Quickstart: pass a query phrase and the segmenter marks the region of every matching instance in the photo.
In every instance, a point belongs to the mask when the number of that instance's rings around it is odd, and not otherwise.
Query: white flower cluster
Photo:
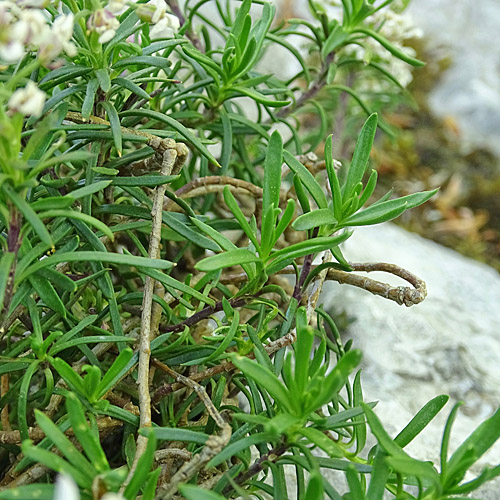
[[[366,20],[376,27],[380,26],[379,33],[391,42],[392,45],[409,55],[413,57],[416,55],[414,49],[403,45],[405,41],[412,38],[421,38],[424,32],[415,26],[410,16],[406,14],[396,12],[390,9],[383,9]],[[389,72],[405,87],[412,81],[412,70],[409,65],[393,56],[374,39],[369,38],[363,42],[363,46],[357,46],[354,50],[357,57],[361,59],[368,60],[374,59],[383,61],[386,65]],[[380,79],[376,79],[379,87],[383,87],[384,81]],[[373,91],[380,91],[385,90],[382,88],[369,88]],[[377,86],[376,81],[370,84]]]
[[[71,57],[76,56],[76,46],[71,42],[74,18],[72,14],[58,16],[53,22],[48,18],[42,9],[49,2],[33,0],[20,0],[14,1],[0,0],[0,60],[6,63],[13,63],[19,61],[27,51],[36,51],[38,59],[44,64],[48,64],[64,52]]]
[[[42,113],[46,98],[46,94],[38,88],[38,87],[33,81],[29,81],[26,86],[15,91],[10,98],[8,102],[8,108],[13,112],[18,112],[26,116],[40,116]]]
[[[164,0],[150,0],[148,3],[139,5],[137,11],[139,18],[154,25],[150,32],[151,39],[157,39],[172,36],[172,33],[179,29],[179,19],[174,15],[167,13],[167,6]]]
[[[150,0],[149,2],[137,5],[136,12],[140,19],[153,25],[150,31],[150,35],[151,39],[156,39],[170,37],[173,33],[179,29],[179,21],[177,17],[171,14],[167,13],[167,5],[165,0]],[[87,22],[87,27],[89,31],[93,31],[99,35],[98,41],[102,44],[112,40],[116,33],[120,25],[116,14],[122,13],[129,3],[133,4],[133,1],[129,2],[125,0],[110,0],[105,8],[100,9],[94,12],[89,18]]]
[[[53,500],[80,500],[80,495],[78,487],[76,483],[71,476],[64,474],[57,475],[54,494]],[[101,498],[101,500],[126,500],[121,494],[115,493],[105,493]]]

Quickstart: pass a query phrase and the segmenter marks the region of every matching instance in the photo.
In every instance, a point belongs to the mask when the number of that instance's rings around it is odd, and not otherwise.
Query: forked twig
[[[353,270],[360,272],[368,272],[379,271],[389,273],[399,277],[413,285],[413,287],[401,286],[394,286],[366,277],[335,269],[329,269],[327,279],[333,280],[343,284],[347,284],[365,289],[371,293],[393,301],[400,305],[404,305],[408,307],[421,303],[427,295],[427,290],[425,282],[415,275],[403,268],[394,264],[381,263],[349,263]]]
[[[369,292],[408,307],[421,303],[427,295],[426,283],[422,279],[403,268],[394,264],[378,262],[380,263],[349,263],[354,271],[363,272],[371,272],[376,271],[389,273],[399,277],[411,284],[414,287],[402,286],[395,286],[353,273],[331,268],[327,271],[326,280],[338,281],[341,284],[348,284],[365,290]],[[244,273],[223,275],[220,279],[220,283],[238,283],[246,280],[248,276]],[[278,272],[280,274],[295,274],[294,268],[290,266]],[[318,266],[311,266],[311,272],[315,270]]]
[[[194,390],[205,406],[209,414],[221,431],[219,435],[214,435],[210,436],[201,452],[197,454],[189,461],[184,463],[171,479],[169,483],[165,485],[160,489],[156,498],[159,500],[167,500],[171,499],[178,489],[180,483],[189,481],[203,466],[223,449],[228,443],[231,437],[232,432],[231,427],[224,419],[211,400],[203,387],[192,379],[179,374],[163,363],[153,358],[153,364],[174,378],[177,382]]]
[[[138,385],[140,417],[140,428],[146,428],[152,426],[151,415],[151,400],[149,383],[150,359],[151,352],[150,345],[152,338],[156,333],[159,320],[157,311],[153,311],[153,297],[156,284],[156,280],[147,275],[145,281],[142,307],[141,326],[139,344],[139,356],[137,381]],[[188,153],[187,147],[183,144],[178,144],[170,139],[158,141],[154,161],[161,157],[161,174],[166,176],[171,174],[174,170],[180,169]],[[156,187],[154,192],[152,214],[152,230],[149,243],[148,255],[150,259],[159,259],[160,250],[163,204],[167,185],[163,184]],[[148,439],[140,434],[137,439],[137,444],[135,456],[127,478],[120,490],[124,491],[134,474],[139,460],[146,450]]]

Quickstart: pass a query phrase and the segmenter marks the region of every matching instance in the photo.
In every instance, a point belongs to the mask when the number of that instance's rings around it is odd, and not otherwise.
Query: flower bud
[[[113,13],[106,9],[98,9],[89,18],[87,22],[87,27],[90,31],[94,31],[100,35],[98,41],[102,44],[108,42],[115,36],[116,32],[120,25],[118,20]]]
[[[8,108],[13,112],[18,112],[26,116],[41,116],[45,102],[46,94],[42,91],[41,91],[33,81],[29,81],[25,88],[21,88],[15,91],[8,101]]]

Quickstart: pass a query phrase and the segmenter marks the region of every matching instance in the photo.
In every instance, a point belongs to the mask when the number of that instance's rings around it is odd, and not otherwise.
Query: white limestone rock
[[[500,406],[500,275],[493,269],[391,224],[384,224],[373,227],[357,229],[345,245],[344,254],[351,262],[389,262],[402,266],[426,281],[429,296],[419,305],[408,308],[351,286],[328,283],[325,287],[322,299],[327,309],[338,311],[344,310],[356,320],[348,329],[347,336],[354,338],[354,346],[362,349],[364,355],[362,380],[366,400],[379,400],[376,412],[391,435],[395,436],[427,401],[440,394],[450,394],[451,400],[441,413],[407,449],[416,458],[438,462],[439,446],[444,423],[453,403],[458,400],[466,401],[452,431],[451,451],[459,445],[468,434]],[[496,444],[473,470],[478,474],[484,465],[498,465],[500,461],[500,442]],[[498,499],[500,480],[485,486],[475,497],[487,500]],[[383,273],[370,273],[370,277],[392,284],[405,284],[398,279]]]
[[[500,3],[496,0],[483,0],[479,2],[472,0],[413,0],[408,10],[415,22],[425,33],[424,39],[433,51],[438,47],[445,50],[452,60],[452,64],[444,73],[440,81],[431,93],[429,101],[431,108],[438,117],[453,117],[457,122],[462,133],[461,144],[465,151],[478,147],[484,147],[500,156],[500,144],[497,139],[500,125],[500,67],[498,63],[500,56],[500,44],[491,42],[497,37],[500,12]]]

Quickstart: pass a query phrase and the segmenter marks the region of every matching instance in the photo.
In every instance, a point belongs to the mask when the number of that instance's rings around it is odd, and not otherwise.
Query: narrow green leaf
[[[142,491],[142,500],[154,500],[156,494],[156,490],[159,477],[162,471],[162,467],[158,467],[158,468],[154,470],[148,474],[147,479]]]
[[[89,315],[81,320],[77,325],[72,328],[57,340],[54,344],[52,348],[55,348],[61,346],[90,325],[94,323],[98,316],[96,315]],[[49,352],[50,355],[54,355],[52,349]]]
[[[61,457],[38,446],[34,446],[29,440],[24,440],[22,446],[23,454],[34,461],[34,462],[42,464],[56,472],[66,474],[73,478],[80,487],[86,489],[90,489],[92,485],[92,478],[90,478],[86,475],[78,468],[73,466]]]
[[[184,497],[188,500],[224,500],[224,497],[212,491],[189,484],[182,484],[179,486],[179,490]]]
[[[52,420],[39,410],[35,409],[35,417],[38,424],[45,434],[69,462],[87,476],[91,480],[95,474],[95,471],[91,464],[66,436],[52,421]]]
[[[47,306],[54,311],[58,312],[64,319],[67,313],[64,305],[52,284],[45,278],[37,273],[35,273],[29,277],[29,281],[40,298],[45,304]]]
[[[67,341],[63,343],[59,343],[51,349],[51,355],[55,355],[65,350],[75,346],[88,344],[91,343],[105,343],[128,342],[134,342],[130,337],[122,336],[108,335],[110,336],[98,335],[100,336],[94,335],[74,339]]]
[[[154,454],[156,450],[156,438],[154,433],[148,436],[148,440],[146,448],[137,463],[137,466],[133,475],[124,492],[125,499],[135,500],[139,491],[145,482],[153,464],[154,458]]]
[[[218,454],[208,462],[207,467],[216,467],[225,461],[236,455],[242,451],[247,450],[250,446],[257,445],[261,443],[267,443],[275,441],[277,437],[273,434],[267,433],[259,433],[255,434],[252,434],[246,437],[231,442]]]
[[[245,357],[232,354],[230,357],[232,362],[242,371],[244,375],[251,378],[268,392],[280,405],[285,410],[291,412],[293,411],[293,405],[291,401],[292,398],[289,392],[286,388],[272,372],[265,367],[261,366],[256,362]]]
[[[291,245],[290,246],[279,250],[273,253],[270,258],[274,261],[269,264],[269,268],[272,268],[278,261],[291,260],[310,254],[318,253],[322,251],[327,250],[341,243],[350,237],[351,233],[344,233],[340,235],[332,237],[317,237]]]
[[[246,249],[242,248],[237,248],[239,249],[232,250],[212,256],[206,258],[202,260],[195,265],[196,269],[203,272],[208,272],[234,266],[257,262],[260,260],[258,256]]]
[[[85,389],[82,377],[78,374],[76,372],[67,362],[60,358],[55,358],[50,362],[56,370],[66,383],[71,390],[83,396],[85,395]]]
[[[143,99],[149,101],[151,97],[147,92],[130,80],[125,78],[114,78],[111,82],[112,85],[116,85],[126,89],[137,95]]]
[[[327,453],[329,457],[334,458],[341,458],[345,457],[346,452],[342,447],[322,432],[314,428],[310,427],[302,428],[297,431],[311,442]]]
[[[1,188],[4,193],[23,215],[36,233],[40,238],[42,242],[48,245],[52,248],[53,246],[53,241],[48,231],[43,223],[34,211],[22,197],[8,184],[4,183]]]
[[[333,369],[326,377],[322,377],[321,381],[321,385],[316,397],[310,402],[308,410],[313,411],[330,402],[331,402],[345,384],[349,376],[360,363],[362,356],[361,351],[357,350],[350,350],[339,360]],[[313,378],[310,382],[307,390],[311,391],[318,390],[318,382],[317,378]]]
[[[328,208],[328,204],[322,188],[307,168],[298,161],[292,154],[285,150],[283,153],[284,160],[292,171],[301,179],[303,185],[310,194],[320,209],[321,208]]]
[[[346,476],[347,482],[349,486],[350,498],[352,500],[366,500],[366,498],[362,488],[358,473],[355,468],[351,465],[349,465],[346,471]]]
[[[325,495],[329,489],[333,489],[329,484],[329,483],[322,475],[318,466],[314,466],[310,472],[307,487],[303,497],[312,500],[323,500],[326,498]],[[339,500],[336,495],[333,499]],[[327,491],[325,492],[325,488]]]
[[[38,200],[29,204],[34,211],[39,212],[43,210],[58,209],[63,209],[67,208],[74,203],[75,199],[71,196],[56,196],[52,197],[49,197]]]
[[[344,202],[351,197],[354,187],[361,181],[366,170],[372,147],[377,127],[378,117],[376,113],[372,113],[365,122],[357,141],[351,163],[347,175],[346,184],[345,182],[343,200]]]
[[[297,398],[301,397],[307,385],[311,352],[314,340],[314,331],[308,324],[306,310],[303,306],[297,310],[296,317],[297,340],[294,347],[295,355],[295,365],[294,380],[297,386],[298,391]]]
[[[0,313],[3,308],[5,293],[7,287],[8,279],[10,275],[10,271],[14,262],[16,255],[14,252],[5,252],[2,256],[0,260]]]
[[[263,105],[271,107],[281,107],[286,106],[291,103],[288,101],[278,100],[270,98],[254,89],[252,89],[242,86],[233,86],[231,89],[231,97],[241,97],[241,95],[249,97],[256,102]]]
[[[325,164],[333,199],[333,203],[334,215],[337,220],[339,220],[343,217],[342,204],[342,195],[339,180],[335,168],[333,154],[333,136],[329,136],[326,141],[324,150]]]
[[[382,448],[378,447],[372,465],[372,472],[368,489],[366,495],[369,500],[383,500],[384,496],[385,488],[387,484],[390,472],[390,469],[386,462],[387,455],[385,453]]]
[[[88,82],[85,97],[82,106],[82,117],[86,120],[88,120],[93,111],[96,93],[99,86],[99,82],[97,78],[93,78]]]
[[[99,384],[97,392],[97,398],[100,399],[106,395],[125,375],[124,370],[128,365],[134,354],[132,349],[127,347],[121,351],[109,369],[105,373]]]
[[[378,175],[376,170],[372,170],[368,181],[360,197],[358,205],[361,209],[373,193],[376,186]]]
[[[445,395],[441,395],[434,398],[421,408],[404,429],[395,437],[394,441],[403,448],[409,444],[431,421],[439,412],[449,400],[449,396]]]
[[[250,226],[245,216],[241,210],[234,196],[231,192],[228,186],[225,186],[223,191],[224,199],[227,205],[239,223],[242,229],[248,237],[253,244],[258,251],[260,247],[259,242],[258,243],[254,230]]]
[[[303,214],[296,219],[292,224],[293,228],[298,231],[305,231],[317,227],[325,225],[336,225],[338,221],[335,217],[331,209],[327,208],[323,209],[319,209]]]
[[[366,429],[366,424],[362,414],[353,418],[354,423],[356,424],[354,428],[356,435],[356,453],[360,453],[365,447],[367,434]],[[359,370],[356,375],[353,385],[353,404],[355,407],[360,405],[363,400],[363,394],[361,384],[361,370]]]
[[[324,42],[321,52],[322,58],[326,58],[332,51],[336,50],[340,46],[348,39],[349,33],[344,30],[340,24],[337,24],[332,30]]]
[[[264,167],[263,207],[263,214],[267,211],[272,204],[279,208],[281,179],[283,159],[283,145],[281,135],[276,130],[271,136],[268,145]]]
[[[447,465],[448,471],[448,476],[452,476],[460,470],[461,464],[469,451],[472,451],[474,458],[472,462],[469,462],[468,466],[477,461],[500,437],[500,407],[491,417],[481,423],[462,443],[456,450],[450,458]],[[465,474],[465,470],[462,472]]]
[[[50,218],[54,218],[61,217],[67,219],[77,219],[82,221],[89,225],[96,227],[100,231],[110,238],[112,242],[114,239],[114,235],[107,225],[95,218],[91,216],[84,213],[73,210],[49,210],[45,212],[42,212],[38,214],[41,219]]]
[[[182,220],[181,220],[173,213],[163,211],[162,221],[169,226],[174,231],[187,240],[202,248],[215,252],[219,251],[219,246],[209,239],[192,228]]]
[[[207,303],[209,305],[215,305],[215,301],[199,292],[195,289],[175,279],[168,275],[154,269],[144,269],[139,268],[144,273],[152,277],[156,280],[162,283],[166,286],[167,290],[175,289],[192,296],[196,299],[203,303]]]
[[[209,437],[209,435],[203,433],[182,428],[154,427],[149,428],[144,428],[139,431],[139,434],[148,437],[152,434],[154,434],[158,440],[177,441],[201,444],[205,444]]]
[[[238,310],[234,310],[234,315],[232,320],[231,325],[225,336],[223,340],[215,350],[212,354],[205,358],[195,360],[183,364],[184,366],[201,365],[217,359],[221,354],[223,354],[232,341],[239,327],[240,315]]]
[[[371,37],[383,46],[387,50],[396,57],[409,64],[413,66],[423,66],[426,64],[424,62],[410,56],[407,53],[391,44],[387,39],[378,33],[368,28],[361,27],[356,29],[352,31],[355,32],[362,33]]]
[[[121,116],[141,116],[150,118],[166,124],[170,126],[195,147],[199,153],[206,157],[213,164],[218,167],[220,167],[218,162],[197,137],[190,132],[187,128],[166,114],[150,110],[143,109],[139,110],[130,110],[120,113]]]
[[[441,475],[443,478],[443,482],[445,482],[447,475],[447,471],[448,449],[452,426],[456,418],[459,409],[463,402],[459,401],[453,407],[448,417],[444,428],[441,446],[440,453],[440,457]]]
[[[275,238],[276,242],[283,233],[290,223],[294,215],[295,211],[295,200],[289,199],[286,207],[281,217],[281,218],[276,227],[275,234]]]
[[[96,181],[91,184],[75,190],[71,192],[69,196],[66,196],[62,199],[68,198],[77,199],[96,193],[103,190],[110,185],[114,181],[110,180],[102,180],[100,181]]]
[[[172,182],[180,177],[176,175],[174,176],[152,175],[142,175],[144,176],[130,177],[124,177],[118,176],[113,178],[111,182],[113,186],[129,186],[150,187],[154,187]]]
[[[20,276],[16,276],[16,281],[21,282],[29,276],[40,269],[54,265],[63,262],[105,262],[122,265],[160,269],[170,269],[173,265],[171,262],[160,259],[152,259],[122,254],[110,253],[102,251],[79,251],[77,252],[55,254],[36,263],[27,268]]]
[[[110,90],[111,86],[111,82],[109,73],[107,68],[96,69],[95,74],[96,76],[100,86],[103,92],[107,93]]]
[[[53,484],[42,484],[38,483],[36,484],[30,484],[16,487],[6,490],[0,491],[0,500],[17,500],[21,499],[26,500],[53,500],[55,487]]]
[[[415,207],[428,201],[438,190],[431,191],[425,191],[405,196],[394,200],[390,200],[370,206],[364,210],[349,217],[341,222],[341,227],[368,225],[376,224],[388,221],[397,217],[407,210]]]
[[[440,479],[438,474],[431,464],[432,463],[420,461],[409,457],[399,456],[391,456],[386,458],[386,462],[396,471],[406,476],[413,476],[418,478],[421,480],[427,480],[432,482],[435,486],[440,487]]]
[[[383,427],[380,421],[373,411],[368,405],[361,403],[364,412],[368,423],[379,444],[389,456],[400,456],[406,457],[408,456],[396,442],[392,440]]]
[[[123,155],[122,154],[122,131],[119,117],[117,112],[113,104],[109,102],[103,101],[101,103],[105,110],[109,120],[110,124],[111,131],[113,136],[113,141],[119,156]]]
[[[23,441],[29,438],[27,418],[28,407],[27,405],[29,392],[30,388],[31,380],[37,371],[40,363],[36,361],[30,364],[27,369],[22,378],[21,387],[20,385],[18,400],[18,422],[21,439]]]
[[[83,450],[97,471],[102,472],[109,470],[109,465],[104,452],[98,438],[91,429],[86,419],[82,404],[74,394],[71,393],[66,396],[66,406],[70,422],[76,437],[81,445]]]

